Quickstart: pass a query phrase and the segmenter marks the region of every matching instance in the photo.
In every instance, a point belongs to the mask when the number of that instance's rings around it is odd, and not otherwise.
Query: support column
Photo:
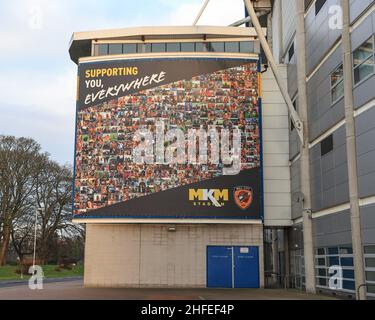
[[[316,293],[315,280],[314,253],[312,228],[311,205],[310,174],[309,134],[308,125],[307,93],[306,78],[306,52],[305,29],[305,17],[304,19],[305,8],[304,1],[299,0],[295,0],[296,10],[296,15],[297,65],[298,89],[298,105],[300,117],[303,123],[304,131],[304,138],[300,150],[301,157],[300,161],[301,165],[301,191],[304,195],[303,210],[303,229],[304,251],[306,290],[307,293]]]
[[[356,137],[354,110],[353,85],[352,64],[352,60],[351,56],[352,52],[350,34],[350,7],[349,0],[342,0],[343,14],[343,32],[342,36],[343,54],[344,86],[345,109],[346,129],[347,158],[348,162],[348,176],[350,204],[352,241],[354,262],[355,280],[356,288],[359,288],[356,293],[358,300],[366,300],[366,291],[365,287],[359,287],[365,283],[363,250],[362,241],[359,200],[358,185],[357,162]]]

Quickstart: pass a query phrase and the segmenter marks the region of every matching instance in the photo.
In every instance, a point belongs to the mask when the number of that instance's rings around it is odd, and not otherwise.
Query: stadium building
[[[344,49],[348,48],[344,30],[331,28],[330,20],[339,0],[313,1],[254,1],[254,6],[277,64],[277,78],[272,71],[260,43],[259,31],[248,18],[231,26],[142,27],[74,33],[69,50],[71,58],[78,66],[74,222],[87,224],[84,286],[99,287],[210,287],[233,288],[291,287],[312,292],[325,292],[355,297],[375,297],[375,120],[375,87],[374,60],[375,2],[370,0],[350,1],[350,36],[352,85],[343,79],[349,63],[343,64]],[[330,266],[341,266],[343,287],[329,287]],[[288,109],[292,103],[304,123],[304,144],[300,143],[301,131]],[[346,133],[353,129],[348,106],[348,89],[353,93],[355,141]],[[223,149],[225,137],[229,139],[228,158]],[[290,100],[286,99],[280,81],[286,85]],[[360,233],[356,228],[356,206],[360,220]],[[187,141],[184,148],[177,148],[180,140]],[[217,141],[220,151],[213,148]],[[239,27],[246,22],[250,27]]]

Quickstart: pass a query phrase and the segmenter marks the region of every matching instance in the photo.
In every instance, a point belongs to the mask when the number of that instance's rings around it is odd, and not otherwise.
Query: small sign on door
[[[240,249],[240,253],[243,254],[248,254],[249,252],[249,248],[245,247],[241,247]]]

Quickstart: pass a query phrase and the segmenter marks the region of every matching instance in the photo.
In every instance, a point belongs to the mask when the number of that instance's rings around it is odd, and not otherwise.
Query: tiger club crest
[[[243,186],[239,186],[241,187],[236,187],[234,190],[234,196],[235,202],[240,209],[245,210],[249,208],[252,203],[253,199],[253,189],[249,187]]]

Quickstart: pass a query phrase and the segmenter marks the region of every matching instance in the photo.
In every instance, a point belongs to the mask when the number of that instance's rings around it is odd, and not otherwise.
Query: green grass
[[[60,272],[55,270],[56,265],[46,265],[42,266],[45,278],[59,278],[70,277],[83,276],[83,265],[79,265],[75,266],[72,270],[66,270],[62,268]],[[16,271],[18,268],[18,266],[11,266],[8,265],[0,267],[0,281],[22,280],[21,275],[17,274]],[[30,275],[23,275],[23,280],[29,279]]]

